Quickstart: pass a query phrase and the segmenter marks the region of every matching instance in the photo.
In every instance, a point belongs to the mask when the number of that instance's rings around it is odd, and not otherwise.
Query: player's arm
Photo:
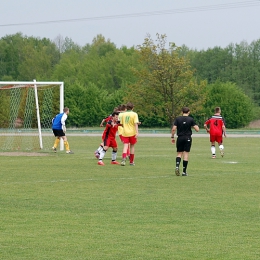
[[[135,123],[135,129],[136,133],[135,136],[136,138],[139,134],[138,125],[138,123]]]
[[[174,137],[177,127],[176,125],[173,125],[171,132],[172,143],[175,143],[175,141]]]
[[[205,122],[204,127],[208,134],[209,132],[210,134],[210,129],[209,129],[207,124]]]
[[[226,128],[224,124],[222,127],[222,130],[224,137],[228,137],[226,135]]]
[[[196,132],[199,132],[199,126],[198,125],[194,125],[193,127]]]
[[[65,134],[66,130],[65,122],[67,118],[67,114],[64,113],[61,119],[62,129]]]
[[[103,119],[100,124],[100,127],[103,127],[103,125],[106,119]]]

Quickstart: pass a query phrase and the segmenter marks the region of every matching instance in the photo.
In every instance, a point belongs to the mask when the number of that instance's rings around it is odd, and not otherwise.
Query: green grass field
[[[208,138],[194,137],[188,168],[189,177],[177,177],[174,173],[176,149],[170,142],[170,138],[160,138],[140,137],[136,149],[135,167],[127,166],[110,165],[111,150],[108,151],[104,160],[105,166],[98,166],[94,153],[100,141],[100,137],[79,137],[69,136],[70,147],[76,154],[67,156],[64,151],[56,154],[50,153],[45,156],[0,156],[0,216],[1,220],[0,231],[0,258],[4,260],[33,259],[39,260],[94,259],[201,259],[230,259],[239,260],[260,259],[259,239],[260,229],[260,180],[259,139],[247,137],[243,138],[228,138],[224,139],[225,151],[224,158],[211,159],[210,144]],[[118,161],[121,157],[122,145],[119,143]]]

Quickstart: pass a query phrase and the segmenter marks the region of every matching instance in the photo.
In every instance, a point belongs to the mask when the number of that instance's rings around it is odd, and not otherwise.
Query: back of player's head
[[[134,105],[130,102],[129,101],[126,105],[127,110],[132,110],[134,107]]]
[[[68,106],[67,108],[66,106],[63,110],[64,113],[68,112],[69,110]]]
[[[182,110],[183,113],[186,114],[190,112],[190,109],[187,107],[183,107]]]
[[[221,113],[221,108],[220,107],[216,107],[215,109],[215,113]]]
[[[126,109],[126,105],[125,104],[121,104],[118,108],[119,111],[124,111]]]

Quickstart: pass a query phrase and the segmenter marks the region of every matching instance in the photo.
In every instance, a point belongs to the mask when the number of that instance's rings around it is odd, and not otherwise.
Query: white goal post
[[[0,150],[5,151],[15,151],[19,150],[23,151],[42,150],[50,150],[54,142],[54,138],[51,127],[52,125],[52,119],[58,112],[62,113],[64,106],[64,82],[38,82],[35,80],[31,81],[22,81],[18,82],[14,81],[0,81]],[[63,142],[60,142],[60,149],[63,150],[64,146]]]

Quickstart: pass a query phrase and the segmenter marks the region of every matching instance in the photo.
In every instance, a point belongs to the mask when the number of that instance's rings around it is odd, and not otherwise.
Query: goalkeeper
[[[69,113],[69,108],[65,107],[63,110],[63,113],[58,114],[53,118],[52,123],[52,128],[54,135],[56,138],[54,144],[52,148],[55,153],[57,151],[57,147],[60,141],[60,137],[61,138],[63,139],[67,155],[68,154],[73,154],[73,153],[70,149],[69,144],[67,140],[67,138],[65,134],[66,130],[65,122]]]

